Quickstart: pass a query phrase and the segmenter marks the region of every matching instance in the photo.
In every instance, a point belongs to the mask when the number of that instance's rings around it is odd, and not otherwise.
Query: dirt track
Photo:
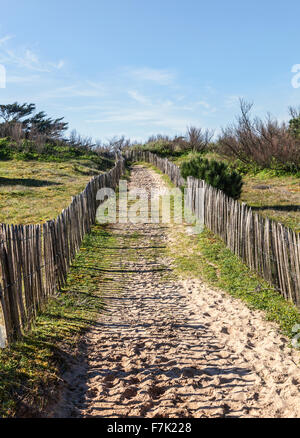
[[[122,283],[122,294],[106,293],[105,300],[108,311],[100,316],[98,322],[82,341],[80,358],[65,376],[66,388],[50,416],[57,417],[220,417],[226,416],[249,417],[300,417],[300,392],[299,353],[290,349],[286,338],[280,334],[275,324],[265,321],[260,312],[250,310],[241,302],[232,298],[223,292],[211,289],[197,279],[179,280],[172,273],[171,262],[160,257],[160,248],[166,244],[168,237],[168,229],[157,224],[138,225],[119,224],[112,226],[120,245],[137,245],[135,258],[126,261],[126,250],[123,259],[117,260],[113,269],[122,271],[118,278]],[[130,187],[152,187],[162,185],[160,176],[150,170],[139,166],[134,168],[131,179]],[[135,232],[142,237],[135,239],[128,238]]]

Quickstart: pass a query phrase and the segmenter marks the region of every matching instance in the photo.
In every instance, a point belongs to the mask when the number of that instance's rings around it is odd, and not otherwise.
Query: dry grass
[[[244,185],[242,193],[241,200],[251,206],[260,214],[280,222],[286,226],[291,228],[300,233],[300,179],[293,176],[269,177],[262,173],[255,176],[250,176],[248,175],[244,177]]]
[[[20,161],[13,160],[9,161],[0,161],[0,222],[5,223],[22,224],[41,223],[54,218],[60,213],[62,209],[67,207],[71,201],[71,197],[81,192],[93,175],[99,173],[94,163],[87,160],[74,160],[56,163],[50,162],[26,161]]]

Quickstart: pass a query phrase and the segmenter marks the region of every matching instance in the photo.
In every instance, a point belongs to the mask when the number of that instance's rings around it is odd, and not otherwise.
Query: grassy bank
[[[293,326],[300,323],[300,312],[293,304],[288,302],[271,286],[261,277],[251,270],[234,254],[228,249],[221,239],[207,229],[199,235],[193,235],[187,234],[185,224],[181,225],[173,224],[170,228],[170,238],[168,246],[168,255],[174,259],[175,272],[181,276],[200,278],[208,284],[221,289],[227,292],[234,297],[242,300],[251,308],[263,311],[266,319],[277,323],[284,334],[292,338],[295,334],[292,331]],[[168,176],[163,175],[163,179],[167,183],[169,187],[174,187]],[[162,172],[153,166],[148,164],[143,164],[157,171],[162,176]]]
[[[250,308],[264,311],[266,319],[277,323],[285,335],[293,337],[292,329],[295,324],[300,322],[300,313],[293,304],[288,302],[272,287],[262,278],[252,271],[235,255],[228,249],[222,241],[211,232],[206,229],[204,232],[196,236],[187,235],[185,231],[177,229],[172,231],[173,238],[169,248],[169,252],[174,257],[176,270],[178,274],[183,276],[200,278],[208,284],[221,289],[227,292],[234,297],[243,300]]]
[[[41,147],[29,141],[24,141],[18,144],[6,138],[0,138],[0,222],[6,223],[19,224],[41,223],[54,218],[60,213],[62,209],[69,205],[71,198],[82,191],[92,176],[108,170],[114,165],[114,159],[100,155],[90,148],[70,146],[66,143],[58,144],[46,144]]]
[[[7,161],[0,161],[0,222],[7,223],[20,224],[41,223],[54,218],[60,213],[62,209],[67,207],[71,201],[71,197],[81,192],[93,175],[98,174],[100,171],[95,163],[90,160],[71,160],[63,162],[52,162],[30,161],[9,160]]]

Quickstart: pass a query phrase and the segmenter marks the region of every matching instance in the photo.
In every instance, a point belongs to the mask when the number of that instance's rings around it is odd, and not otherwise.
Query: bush
[[[94,150],[78,146],[71,146],[67,143],[61,142],[61,144],[50,143],[46,143],[41,151],[38,144],[37,146],[33,141],[25,140],[19,143],[13,142],[7,138],[0,138],[0,160],[8,160],[12,159],[21,160],[31,160],[53,162],[61,162],[75,159],[86,160],[90,160],[94,162],[99,170],[105,170],[113,166],[114,162],[114,156],[110,157],[107,157]]]
[[[186,139],[190,149],[191,150],[195,152],[203,152],[207,151],[209,145],[212,139],[213,135],[213,131],[207,130],[203,131],[201,128],[197,128],[193,126],[191,126],[187,128]]]
[[[235,158],[246,164],[251,165],[255,164],[262,169],[267,168],[285,170],[289,172],[297,172],[300,168],[300,138],[296,137],[299,121],[297,118],[288,126],[284,123],[280,123],[269,116],[264,120],[257,118],[251,119],[250,112],[253,105],[241,100],[240,103],[241,113],[236,123],[223,130],[219,140],[220,153],[230,158]]]
[[[183,149],[182,145],[182,141],[181,138],[176,137],[172,140],[171,140],[167,138],[158,138],[161,136],[156,136],[159,137],[155,140],[149,141],[143,146],[143,150],[147,150],[160,156],[161,157],[177,156],[182,154]]]
[[[206,130],[192,126],[186,128],[188,129],[185,136],[177,136],[172,137],[160,134],[151,136],[143,146],[144,151],[145,149],[162,157],[181,156],[193,151],[194,152],[204,153],[208,151],[213,135],[213,131]]]
[[[227,195],[235,199],[240,198],[243,183],[242,176],[235,171],[231,171],[225,163],[212,160],[202,159],[201,157],[197,157],[189,161],[184,162],[181,166],[181,175],[185,178],[191,176],[205,181],[212,186],[223,191]]]
[[[292,118],[291,119],[289,122],[289,129],[291,133],[295,138],[299,139],[300,137],[300,109],[298,109],[298,110],[292,107],[290,107],[289,110],[289,112]]]

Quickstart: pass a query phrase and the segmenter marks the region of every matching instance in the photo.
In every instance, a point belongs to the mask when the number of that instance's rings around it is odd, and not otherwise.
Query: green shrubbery
[[[17,144],[13,141],[7,138],[0,138],[0,160],[8,160],[12,159],[21,160],[30,160],[54,162],[60,162],[74,159],[89,160],[93,161],[99,169],[105,169],[113,166],[114,160],[114,156],[110,157],[102,155],[91,149],[85,147],[71,146],[66,143],[57,144],[53,143],[47,143],[41,148],[36,144],[33,141],[25,140]]]
[[[182,163],[181,168],[181,175],[185,178],[191,176],[205,181],[212,186],[223,191],[227,195],[235,199],[240,198],[243,183],[242,176],[235,171],[230,169],[225,163],[212,160],[203,159],[199,156],[188,161]]]
[[[209,149],[213,135],[213,131],[203,129],[190,126],[184,136],[178,136],[172,137],[160,134],[149,137],[148,141],[142,146],[143,150],[147,150],[162,157],[168,157],[172,156],[174,157],[184,155],[191,152],[205,153]]]

